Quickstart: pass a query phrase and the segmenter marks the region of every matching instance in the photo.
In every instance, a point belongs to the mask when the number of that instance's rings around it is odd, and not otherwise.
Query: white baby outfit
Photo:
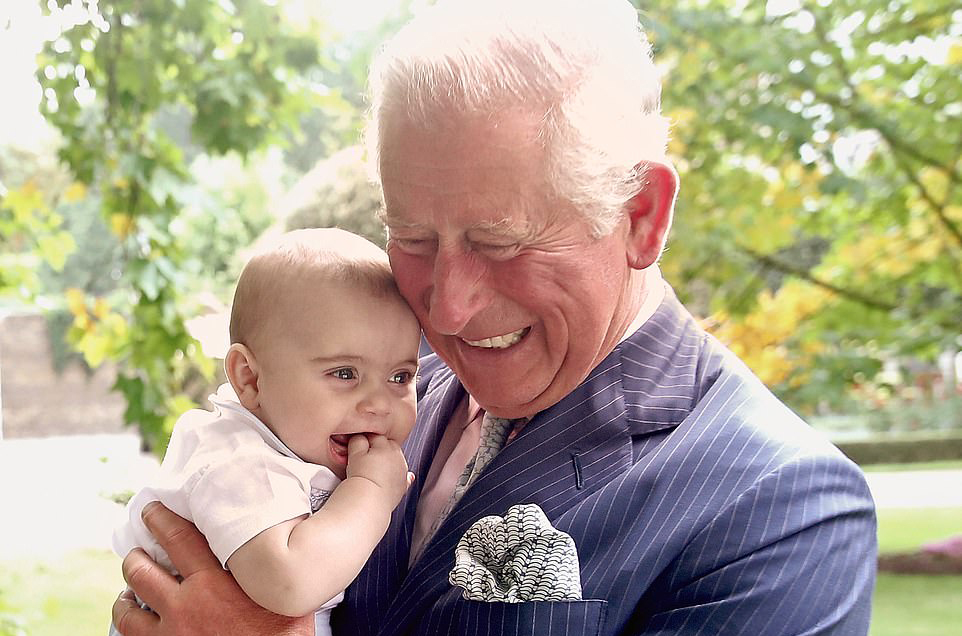
[[[210,398],[214,411],[195,409],[187,412],[177,421],[156,483],[141,490],[128,504],[129,520],[116,530],[113,537],[113,548],[122,558],[135,547],[142,547],[155,561],[174,571],[167,555],[147,530],[141,519],[141,511],[150,501],[159,501],[172,511],[194,523],[207,539],[212,551],[224,567],[235,550],[262,531],[280,523],[318,510],[341,480],[327,468],[301,460],[255,416],[241,405],[229,384],[224,384]],[[341,592],[315,613],[316,636],[330,635],[330,611],[344,598]]]

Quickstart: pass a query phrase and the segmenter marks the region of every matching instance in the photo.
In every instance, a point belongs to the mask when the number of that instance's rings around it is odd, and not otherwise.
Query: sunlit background
[[[0,635],[104,634],[110,603],[121,586],[119,560],[109,552],[109,535],[128,496],[153,474],[177,415],[200,404],[219,381],[232,283],[251,244],[293,227],[339,225],[383,242],[384,234],[372,215],[381,203],[364,165],[365,73],[376,46],[427,4],[427,0],[177,0],[57,1],[3,0],[0,7],[0,506]],[[732,348],[776,394],[865,468],[879,505],[882,557],[872,634],[955,634],[962,616],[962,365],[962,10],[950,0],[667,1],[636,2],[664,73],[663,110],[674,122],[669,150],[683,183],[663,269],[676,291],[708,329]]]

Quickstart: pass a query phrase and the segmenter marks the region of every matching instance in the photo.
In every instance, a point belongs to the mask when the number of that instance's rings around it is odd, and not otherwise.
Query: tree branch
[[[787,263],[767,254],[763,254],[744,245],[736,244],[737,249],[764,267],[768,267],[782,273],[796,277],[828,291],[838,296],[858,303],[868,308],[880,311],[889,312],[902,308],[901,304],[882,300],[857,290],[848,289],[821,279],[815,276],[807,269]],[[960,327],[958,320],[953,313],[951,318],[934,320],[928,319],[930,324],[944,329],[951,334],[957,334]],[[921,320],[929,309],[925,307],[919,307],[908,313],[906,320]]]
[[[915,186],[924,200],[928,203],[944,227],[952,236],[961,248],[962,246],[962,231],[946,213],[946,204],[937,202],[919,178],[915,171],[896,155],[894,161],[906,176]],[[951,192],[951,185],[948,193],[947,191],[947,199]]]
[[[905,37],[910,40],[919,34],[921,30],[937,26],[944,26],[951,23],[951,11],[949,6],[941,6],[926,12],[918,13],[908,22],[895,21],[891,22],[875,32],[866,31],[866,41],[878,41],[884,38],[890,38],[905,31],[910,31]]]
[[[121,54],[122,43],[121,38],[121,31],[122,25],[121,21],[120,10],[116,9],[110,19],[110,30],[102,36],[108,38],[111,46],[106,47],[109,52],[105,62],[107,81],[107,86],[105,124],[105,129],[110,132],[113,128],[117,102],[116,61]]]
[[[946,214],[945,208],[951,193],[951,185],[947,193],[946,202],[938,203],[919,178],[915,171],[896,152],[893,156],[896,165],[915,186],[923,198],[929,205],[945,228],[962,248],[962,232]],[[851,80],[851,73],[846,61],[838,48],[829,38],[820,21],[816,20],[814,27],[815,32],[821,44],[830,51],[838,77],[847,88],[855,95],[856,89]],[[886,132],[873,123],[874,127],[883,137],[891,147],[893,138],[886,137]],[[955,171],[948,168],[947,172],[950,176]],[[952,259],[958,262],[957,258]]]
[[[819,100],[850,115],[853,121],[864,128],[875,130],[891,149],[945,173],[951,181],[956,182],[961,178],[956,168],[951,165],[946,165],[937,158],[929,155],[910,143],[903,141],[900,136],[891,130],[889,124],[877,118],[876,114],[846,102],[836,95],[831,95],[821,91],[811,83],[803,80],[801,76],[796,74],[791,74],[786,77],[786,81],[812,93]]]
[[[736,248],[763,266],[799,278],[839,296],[852,300],[871,308],[882,311],[892,311],[898,308],[898,304],[884,301],[856,290],[847,289],[816,277],[809,270],[782,261],[770,255],[758,252],[744,245],[736,244]]]
[[[841,99],[836,95],[830,95],[821,91],[811,82],[805,81],[801,74],[789,74],[785,76],[786,81],[812,93],[819,100],[850,115],[854,121],[867,128],[874,129],[891,148],[945,173],[953,183],[959,182],[962,178],[957,169],[951,162],[947,165],[935,157],[927,155],[920,149],[907,142],[903,142],[900,135],[892,131],[897,127],[888,122],[882,121],[877,114]],[[851,92],[853,96],[858,95],[857,87],[851,83],[851,71],[836,45],[828,39],[820,20],[816,19],[814,23],[814,29],[821,44],[830,50],[833,61],[843,83]],[[707,42],[722,57],[726,52],[718,50],[711,38],[703,37],[703,41]],[[753,28],[761,29],[765,28],[765,23],[756,23]]]

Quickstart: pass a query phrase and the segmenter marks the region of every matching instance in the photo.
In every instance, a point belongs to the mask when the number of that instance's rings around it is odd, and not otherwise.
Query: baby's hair
[[[346,284],[353,289],[379,297],[400,296],[385,252],[367,239],[337,228],[311,228],[287,232],[258,250],[247,262],[238,280],[232,304],[229,331],[231,343],[251,344],[251,340],[267,321],[272,307],[276,306],[282,294],[287,293],[285,283],[295,277],[311,277],[319,282]]]

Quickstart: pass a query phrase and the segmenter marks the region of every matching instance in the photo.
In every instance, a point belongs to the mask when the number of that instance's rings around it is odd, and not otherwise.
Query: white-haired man
[[[858,469],[781,405],[738,360],[698,327],[661,278],[657,265],[671,222],[678,177],[666,158],[667,124],[659,112],[659,79],[633,8],[626,0],[489,2],[447,2],[421,13],[387,45],[372,69],[373,105],[371,152],[383,186],[390,258],[400,290],[414,310],[436,355],[422,362],[418,424],[404,449],[419,480],[396,509],[390,529],[334,617],[335,634],[866,634],[875,572],[875,520],[872,500]],[[158,614],[145,613],[124,596],[114,606],[114,621],[127,635],[220,633],[208,626],[235,634],[310,633],[308,624],[259,614],[216,568],[188,524],[157,506],[146,519],[186,578],[174,582],[138,553],[124,561],[125,578]],[[506,602],[465,599],[465,590],[449,581],[458,541],[482,516],[501,515],[517,504],[536,504],[552,527],[570,536],[577,551],[581,594],[575,598]],[[481,438],[483,413],[516,420],[495,458],[467,482],[461,481]]]

